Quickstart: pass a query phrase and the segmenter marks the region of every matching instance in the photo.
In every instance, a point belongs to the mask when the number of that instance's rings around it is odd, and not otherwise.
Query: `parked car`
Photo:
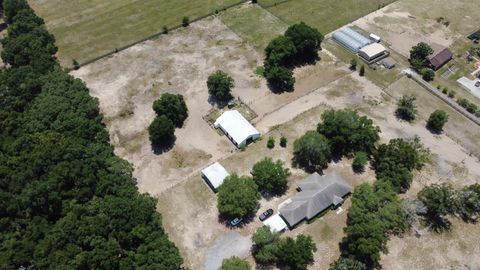
[[[475,83],[475,87],[480,87],[480,81],[478,81]]]
[[[272,209],[268,209],[259,216],[260,221],[264,221],[265,220],[271,216],[273,215],[273,211]]]
[[[243,220],[243,218],[240,218],[238,217],[230,221],[230,225],[232,226],[236,226],[240,224]]]

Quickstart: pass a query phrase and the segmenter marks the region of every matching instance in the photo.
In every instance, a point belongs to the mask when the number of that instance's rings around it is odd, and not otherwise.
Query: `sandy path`
[[[249,254],[252,243],[249,236],[245,237],[235,232],[228,232],[218,238],[210,249],[206,252],[204,270],[215,270],[219,269],[221,265],[223,260],[235,256],[240,257],[244,257]]]

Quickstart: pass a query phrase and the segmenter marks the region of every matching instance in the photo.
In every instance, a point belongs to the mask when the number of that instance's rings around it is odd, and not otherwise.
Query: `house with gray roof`
[[[351,193],[352,187],[339,175],[335,172],[322,176],[315,172],[298,183],[298,188],[299,192],[290,200],[292,201],[279,209],[280,214],[288,224],[291,229],[293,227],[302,221],[311,219],[331,206],[337,207],[344,201],[344,197]]]

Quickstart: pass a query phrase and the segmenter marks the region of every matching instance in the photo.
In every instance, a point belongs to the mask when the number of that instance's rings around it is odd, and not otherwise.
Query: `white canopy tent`
[[[216,128],[220,128],[232,141],[237,147],[240,147],[247,144],[260,137],[260,132],[256,129],[236,110],[226,111],[215,121],[214,126]]]
[[[215,163],[204,169],[201,172],[204,179],[214,192],[216,192],[218,188],[223,182],[225,178],[229,176],[229,174],[226,170],[220,163],[216,162]]]
[[[272,232],[281,232],[287,228],[287,224],[286,223],[279,214],[276,214],[264,221],[263,223],[265,226],[269,226]]]

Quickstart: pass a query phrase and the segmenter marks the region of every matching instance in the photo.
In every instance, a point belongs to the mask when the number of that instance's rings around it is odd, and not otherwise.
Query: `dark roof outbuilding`
[[[430,66],[433,70],[437,70],[452,59],[453,55],[451,51],[446,47],[436,44],[432,44],[431,46],[434,51],[434,53],[428,58]]]

